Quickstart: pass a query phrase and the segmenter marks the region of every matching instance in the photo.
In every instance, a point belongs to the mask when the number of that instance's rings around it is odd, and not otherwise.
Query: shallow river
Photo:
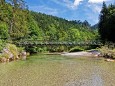
[[[0,63],[0,86],[115,86],[115,62],[105,62],[103,58],[79,57],[69,57],[57,55],[32,55],[34,56],[30,56],[26,61],[19,61],[7,63]]]

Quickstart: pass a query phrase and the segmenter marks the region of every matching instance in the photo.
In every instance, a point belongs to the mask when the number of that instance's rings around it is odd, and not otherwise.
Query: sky
[[[99,14],[101,10],[103,1],[105,1],[107,5],[113,3],[115,3],[115,0],[25,0],[26,4],[28,5],[29,9],[30,10],[43,13],[50,15],[51,15],[63,18],[69,20],[79,20],[83,21],[86,20],[92,25],[96,24],[97,23],[98,23],[99,18]]]

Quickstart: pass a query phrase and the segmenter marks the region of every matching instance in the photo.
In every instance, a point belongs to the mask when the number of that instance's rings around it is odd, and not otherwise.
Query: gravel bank
[[[78,52],[68,53],[60,54],[63,56],[97,56],[101,53],[98,52],[88,51],[89,52],[85,51],[81,51],[83,52]]]

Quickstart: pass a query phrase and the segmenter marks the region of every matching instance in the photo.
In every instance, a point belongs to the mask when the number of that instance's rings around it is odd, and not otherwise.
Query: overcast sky
[[[29,10],[33,10],[34,11],[43,13],[52,15],[67,19],[68,20],[79,20],[83,21],[86,20],[91,24],[93,25],[97,23],[99,18],[99,14],[101,10],[103,1],[107,2],[106,3],[106,4],[110,4],[115,2],[115,0],[26,0],[26,2],[29,8]]]

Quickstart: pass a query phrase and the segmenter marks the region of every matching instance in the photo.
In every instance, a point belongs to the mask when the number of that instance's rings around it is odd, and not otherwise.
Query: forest
[[[86,19],[83,23],[79,20],[68,20],[54,16],[36,12],[28,10],[28,7],[23,0],[0,0],[0,49],[1,53],[2,51],[7,44],[13,44],[17,46],[15,43],[16,42],[24,41],[28,40],[33,41],[33,40],[49,42],[67,42],[88,41],[99,40],[103,42],[101,43],[111,42],[115,42],[114,36],[115,30],[114,31],[115,25],[114,26],[115,21],[115,5],[112,5],[106,6],[105,2],[103,2],[103,6],[99,17],[99,23],[93,26],[90,25]],[[31,46],[25,45],[27,46],[20,46],[26,51],[32,53],[44,51],[66,51],[64,47],[65,46],[54,47],[50,47],[50,50],[46,45],[45,47],[41,46],[35,46],[37,45]],[[90,46],[88,47],[81,47],[84,49],[90,49],[95,47]],[[70,48],[66,50],[69,50],[73,47],[68,47]]]
[[[29,11],[24,1],[22,0],[0,0],[0,36],[1,44],[2,44],[3,41],[9,42],[14,43],[12,42],[19,40],[17,41],[24,40],[31,40],[48,41],[66,41],[70,42],[77,41],[81,41],[94,40],[96,39],[98,35],[97,30],[93,30],[91,29],[91,25],[85,20],[86,21],[82,22],[79,20],[74,20],[70,21],[65,19],[56,17],[57,16],[47,15],[42,13],[32,12],[34,11]],[[25,49],[31,51],[27,48],[25,48]],[[1,50],[2,50],[2,46],[1,46]],[[36,51],[38,50],[33,49]],[[32,46],[35,47],[37,46]]]
[[[114,38],[115,34],[115,4],[110,4],[108,7],[104,1],[103,3],[102,10],[101,10],[99,23],[98,27],[99,25],[99,29],[100,39],[104,41],[105,43],[107,41],[115,43],[115,36]]]
[[[88,20],[80,21],[82,20],[69,20],[55,16],[46,14],[41,12],[37,12],[30,10],[24,0],[0,0],[0,86],[115,86],[115,4],[111,4],[109,5],[104,2],[100,3],[103,1],[109,2],[111,0],[34,0],[30,0],[30,2],[37,3],[37,6],[40,2],[44,1],[46,6],[46,2],[51,2],[54,6],[54,1],[70,1],[68,3],[73,4],[78,1],[79,3],[79,8],[85,4],[86,5],[98,6],[98,2],[100,7],[102,4],[102,8],[99,15],[99,20],[97,24],[93,25],[89,24]],[[55,3],[56,7],[59,7],[56,2]],[[80,10],[84,10],[83,6]],[[48,3],[47,6],[52,5]],[[81,13],[80,15],[85,18]],[[60,8],[62,7],[60,4]],[[96,16],[92,14],[94,17]],[[77,45],[74,43],[78,43]]]

